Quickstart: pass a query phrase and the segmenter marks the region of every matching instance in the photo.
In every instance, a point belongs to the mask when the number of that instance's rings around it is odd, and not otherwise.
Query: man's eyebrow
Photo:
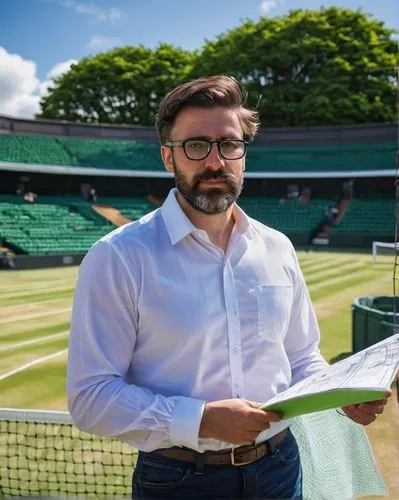
[[[212,141],[213,139],[212,137],[203,135],[201,136],[191,136],[184,139],[185,141],[190,140],[197,140]],[[218,139],[219,140],[221,141],[226,140],[244,140],[239,137],[235,136],[223,136]]]

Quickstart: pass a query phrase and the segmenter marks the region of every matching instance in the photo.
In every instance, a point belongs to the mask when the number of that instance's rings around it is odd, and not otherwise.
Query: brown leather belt
[[[288,433],[288,427],[282,431],[274,436],[269,440],[256,445],[249,445],[217,451],[208,451],[201,453],[189,449],[179,448],[157,449],[150,453],[158,454],[169,458],[194,463],[196,463],[199,455],[202,455],[202,462],[206,465],[227,465],[240,466],[248,464],[257,460],[271,453],[270,443],[274,447],[280,443]]]

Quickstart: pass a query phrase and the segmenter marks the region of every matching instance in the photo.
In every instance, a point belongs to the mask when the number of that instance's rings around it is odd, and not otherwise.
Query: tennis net
[[[71,418],[67,412],[54,412],[30,410],[0,409],[0,498],[17,497],[35,497],[112,498],[131,498],[131,478],[137,455],[136,451],[126,444],[114,439],[97,437],[79,430],[73,426]]]

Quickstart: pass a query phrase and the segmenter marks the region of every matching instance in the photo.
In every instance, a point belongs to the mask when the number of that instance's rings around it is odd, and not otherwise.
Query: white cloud
[[[46,75],[46,80],[40,83],[39,89],[40,97],[46,94],[48,89],[53,83],[53,79],[57,78],[69,70],[72,64],[76,64],[79,62],[75,59],[71,59],[64,62],[58,63],[51,68],[51,69]]]
[[[39,96],[37,93],[40,82],[36,75],[36,63],[32,61],[23,59],[22,57],[16,54],[10,54],[2,47],[0,47],[0,66],[2,69],[0,73],[0,113],[15,116],[26,117],[30,117],[39,110]]]
[[[60,5],[65,7],[71,9],[80,14],[86,15],[93,21],[98,21],[113,24],[120,19],[122,15],[122,11],[118,8],[114,7],[103,7],[99,5],[94,2],[82,2],[74,0],[59,0]]]
[[[260,5],[260,11],[261,15],[265,15],[270,12],[269,11],[278,6],[279,2],[280,4],[279,0],[261,0]]]
[[[79,62],[78,61],[74,59],[70,59],[67,61],[55,64],[51,69],[46,75],[47,79],[52,79],[57,78],[69,70],[72,64],[76,64]]]
[[[12,116],[30,118],[39,111],[39,103],[40,99],[47,91],[52,82],[52,78],[58,77],[70,68],[71,64],[78,62],[72,59],[68,61],[56,64],[46,75],[46,80],[41,83],[37,76],[37,64],[33,61],[27,60],[16,54],[9,54],[5,48],[0,47],[0,114],[10,115]]]
[[[110,37],[98,35],[97,36],[93,36],[90,40],[87,45],[88,48],[94,51],[98,51],[110,49],[122,43],[121,39],[114,37]]]

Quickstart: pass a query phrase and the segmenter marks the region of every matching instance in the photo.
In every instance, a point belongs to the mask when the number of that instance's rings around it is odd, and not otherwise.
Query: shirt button
[[[233,346],[233,352],[237,354],[237,352],[238,354],[240,350],[239,347],[235,346],[234,348]]]
[[[232,310],[231,313],[232,316],[236,316],[237,315],[237,311],[236,310]]]

